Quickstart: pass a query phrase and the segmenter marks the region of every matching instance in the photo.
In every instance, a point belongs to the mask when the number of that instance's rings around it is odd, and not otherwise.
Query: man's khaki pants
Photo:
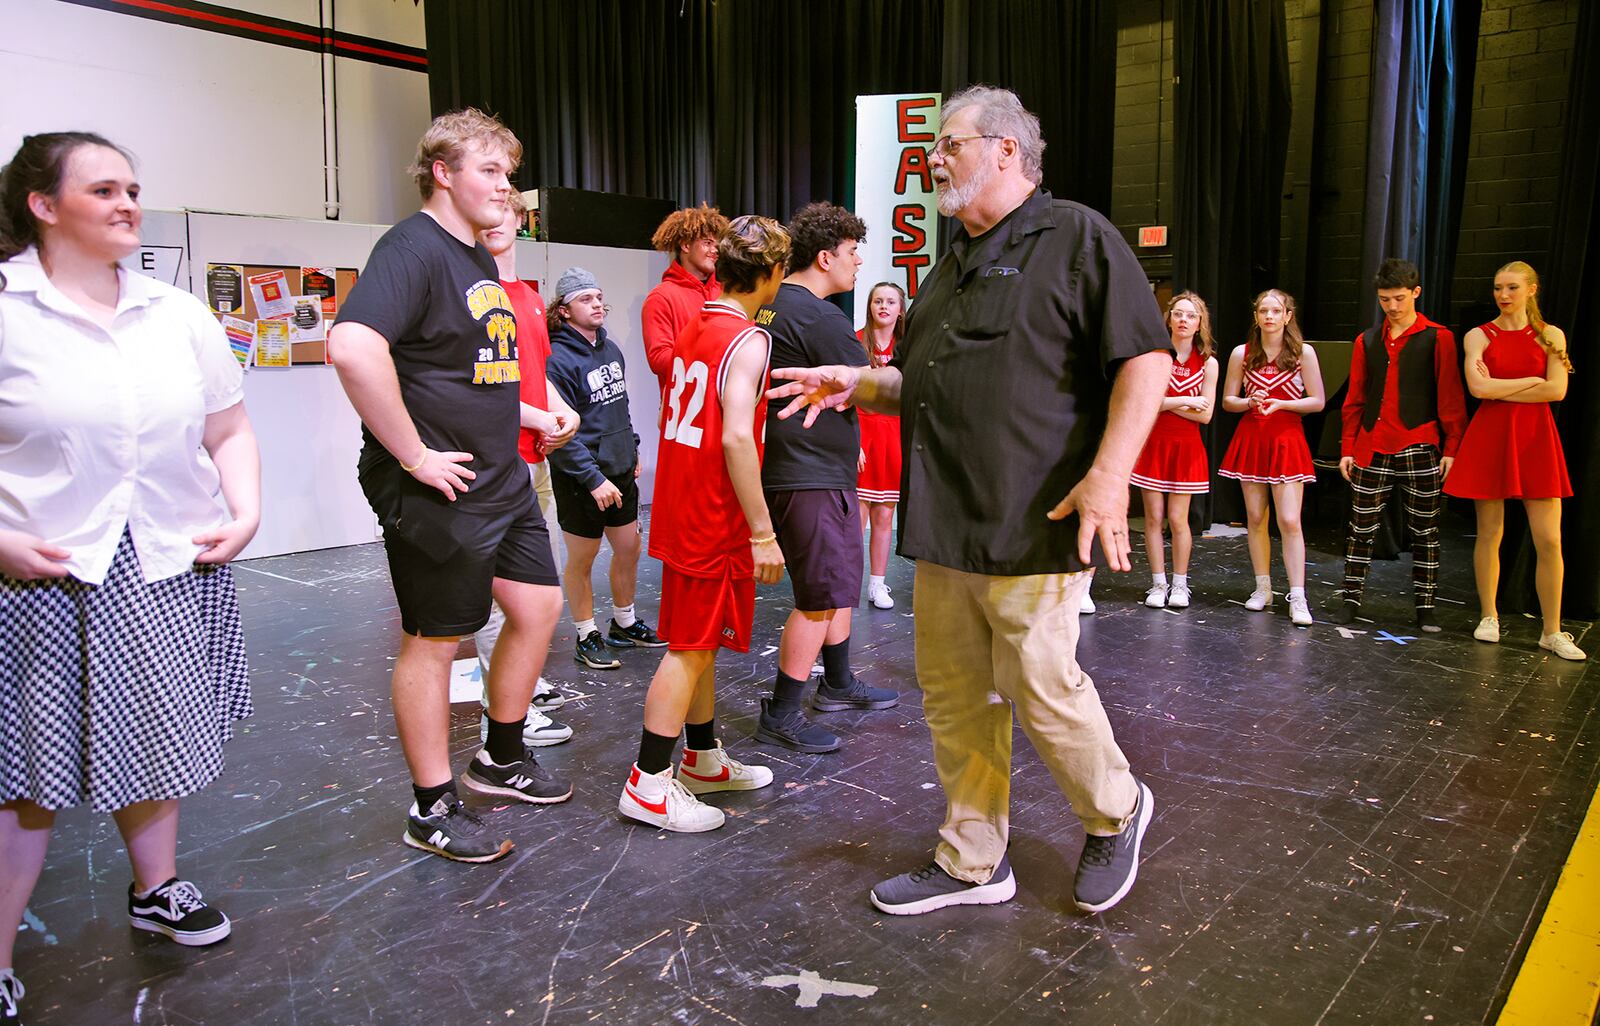
[[[987,883],[1006,850],[1008,841],[1013,709],[1031,743],[1090,834],[1118,834],[1133,815],[1138,787],[1116,742],[1093,683],[1075,661],[1080,602],[1094,571],[1023,576],[992,576],[961,572],[920,560],[917,565],[914,593],[916,667],[937,770],[948,802],[935,861],[955,879]]]

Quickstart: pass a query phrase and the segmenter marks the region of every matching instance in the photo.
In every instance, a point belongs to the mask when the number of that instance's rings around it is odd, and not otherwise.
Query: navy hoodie
[[[633,473],[637,460],[637,439],[632,426],[626,389],[624,357],[619,347],[609,338],[603,326],[598,329],[596,343],[591,343],[570,324],[563,324],[551,334],[551,352],[547,366],[547,379],[580,417],[579,429],[574,439],[548,456],[554,470],[575,478],[591,492],[610,478],[621,480]]]

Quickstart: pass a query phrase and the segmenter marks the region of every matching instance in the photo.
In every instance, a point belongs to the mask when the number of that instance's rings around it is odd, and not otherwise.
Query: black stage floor
[[[1080,657],[1097,681],[1122,745],[1158,803],[1137,888],[1116,910],[1096,918],[1073,912],[1069,898],[1082,832],[1027,743],[1018,735],[1011,853],[1020,893],[1009,905],[895,919],[866,904],[869,885],[928,858],[942,810],[913,676],[909,564],[891,567],[899,608],[858,611],[854,650],[862,674],[904,687],[903,704],[888,712],[829,716],[848,741],[839,754],[805,757],[750,741],[789,593],[763,588],[753,653],[721,658],[721,734],[738,757],[773,765],[778,781],[766,791],[711,799],[731,813],[727,827],[708,835],[670,835],[618,819],[615,799],[636,745],[654,653],[625,653],[621,672],[576,673],[565,623],[547,675],[586,697],[562,711],[578,736],[541,757],[577,782],[570,804],[494,812],[519,846],[506,861],[479,867],[448,863],[399,844],[409,790],[388,707],[388,674],[400,631],[378,545],[253,561],[238,568],[258,709],[231,747],[223,780],[185,804],[180,867],[235,918],[234,937],[216,948],[190,951],[129,930],[124,917],[127,868],[111,819],[80,809],[64,814],[17,953],[32,1024],[639,1023],[765,1024],[778,1022],[1191,1024],[1478,1023],[1493,1021],[1597,785],[1599,672],[1538,651],[1536,621],[1515,617],[1501,646],[1474,643],[1469,546],[1456,524],[1446,537],[1445,634],[1409,638],[1409,562],[1375,564],[1368,610],[1395,615],[1347,638],[1326,623],[1297,631],[1283,612],[1248,614],[1238,604],[1250,588],[1242,537],[1202,540],[1194,578],[1197,604],[1185,613],[1143,609],[1144,572],[1097,581],[1098,615],[1086,619]],[[871,991],[798,1006],[809,989],[773,979],[806,975]],[[476,708],[455,706],[456,769],[478,745]],[[1338,558],[1312,548],[1314,606],[1337,585]],[[646,560],[643,608],[653,621],[658,567]]]

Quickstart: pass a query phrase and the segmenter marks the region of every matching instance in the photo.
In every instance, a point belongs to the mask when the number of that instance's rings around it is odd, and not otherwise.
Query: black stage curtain
[[[1379,309],[1371,282],[1382,260],[1393,256],[1417,263],[1424,281],[1420,307],[1446,324],[1451,310],[1451,293],[1466,167],[1479,15],[1478,4],[1457,5],[1450,0],[1378,0],[1374,14],[1362,252],[1358,284],[1363,290],[1360,331],[1378,322]],[[1400,502],[1389,502],[1373,548],[1373,558],[1392,559],[1409,546]],[[1330,397],[1321,457],[1337,459],[1337,406],[1343,403],[1347,386]]]
[[[1582,3],[1573,49],[1551,266],[1541,269],[1540,309],[1548,322],[1565,330],[1575,371],[1556,417],[1575,495],[1564,503],[1562,532],[1565,569],[1563,616],[1592,620],[1600,618],[1600,534],[1593,526],[1600,513],[1600,399],[1600,347],[1594,343],[1600,328],[1600,243],[1600,210],[1594,185],[1594,169],[1600,165],[1600,108],[1595,103],[1600,87],[1600,4]],[[1503,548],[1501,602],[1508,610],[1538,613],[1534,581],[1535,559],[1525,525],[1517,536],[1509,514],[1519,503],[1507,502],[1507,546]],[[1515,543],[1515,557],[1504,558]]]
[[[945,89],[981,80],[1014,89],[1041,118],[1048,144],[1045,183],[1059,195],[1105,209],[1109,204],[1115,71],[1114,17],[1104,0],[1066,4],[1044,0],[994,4],[955,0],[818,0],[782,5],[761,0],[595,0],[574,4],[537,0],[455,0],[426,6],[431,103],[435,113],[472,104],[499,115],[525,145],[520,186],[563,186],[666,198],[685,205],[709,200],[728,213],[756,212],[785,219],[807,201],[853,202],[855,95]]]
[[[1242,344],[1251,322],[1251,300],[1259,291],[1278,284],[1280,215],[1289,137],[1291,95],[1283,4],[1269,0],[1219,0],[1215,3],[1179,3],[1175,20],[1176,105],[1174,123],[1176,153],[1175,290],[1193,289],[1209,304],[1223,376],[1231,349]],[[1198,523],[1244,519],[1242,495],[1234,482],[1213,475],[1210,502],[1197,498],[1190,508]],[[1238,418],[1218,412],[1205,434],[1214,467],[1220,460]]]

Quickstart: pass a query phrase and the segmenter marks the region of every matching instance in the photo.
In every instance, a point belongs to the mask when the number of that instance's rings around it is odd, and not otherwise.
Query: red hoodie
[[[664,404],[666,392],[670,388],[674,347],[680,330],[695,318],[706,302],[719,296],[722,291],[714,273],[704,283],[675,261],[670,263],[659,284],[651,290],[644,302],[641,316],[643,341],[648,363],[660,382]]]

